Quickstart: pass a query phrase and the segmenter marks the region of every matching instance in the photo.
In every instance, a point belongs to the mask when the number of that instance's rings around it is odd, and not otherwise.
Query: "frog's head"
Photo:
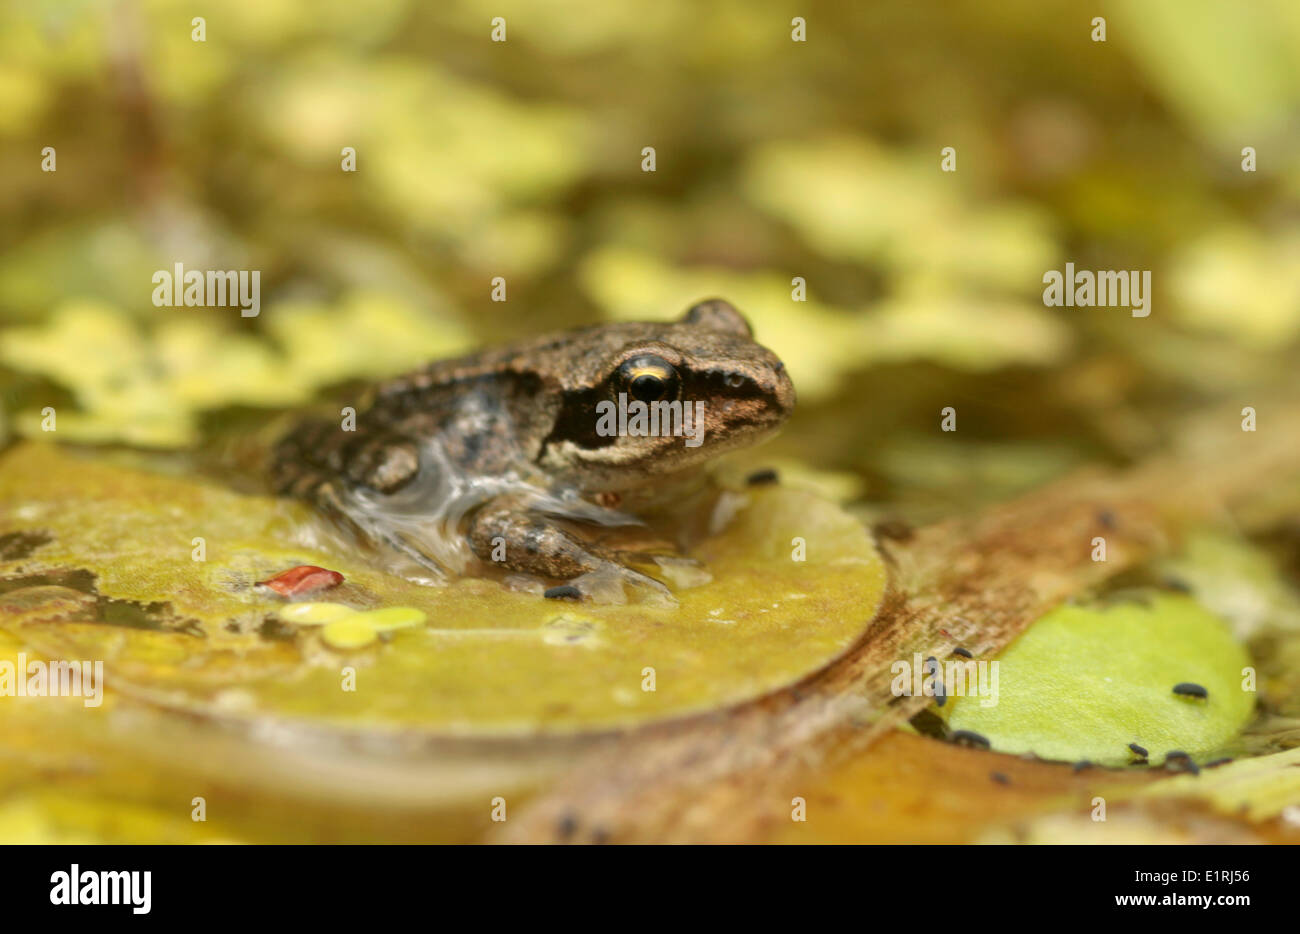
[[[716,299],[696,304],[676,323],[618,323],[580,331],[561,377],[562,396],[551,432],[540,454],[546,466],[588,490],[627,490],[655,477],[680,473],[726,452],[761,441],[776,432],[795,407],[795,390],[780,358],[754,341],[748,321],[729,303]]]

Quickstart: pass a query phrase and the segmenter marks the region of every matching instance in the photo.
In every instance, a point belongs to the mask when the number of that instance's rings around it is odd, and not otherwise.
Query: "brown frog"
[[[543,337],[453,360],[438,362],[376,386],[352,426],[320,419],[305,421],[280,441],[273,454],[272,475],[277,492],[305,499],[371,540],[389,545],[438,575],[469,572],[474,557],[509,571],[569,583],[546,591],[547,596],[580,596],[619,601],[625,583],[667,597],[663,583],[628,566],[641,556],[611,550],[574,534],[581,528],[637,524],[638,513],[677,496],[702,465],[721,454],[760,441],[774,433],[794,409],[795,391],[780,359],[754,341],[747,320],[727,302],[715,299],[696,304],[677,322],[606,324]]]

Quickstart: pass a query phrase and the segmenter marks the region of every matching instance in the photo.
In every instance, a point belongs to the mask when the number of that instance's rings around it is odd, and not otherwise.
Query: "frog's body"
[[[377,386],[351,431],[338,421],[308,420],[283,439],[274,452],[272,474],[277,491],[306,499],[375,540],[395,546],[430,567],[462,572],[471,554],[506,569],[581,585],[595,574],[662,590],[658,582],[626,567],[620,556],[578,539],[561,522],[620,525],[638,521],[625,509],[654,502],[656,492],[676,489],[712,457],[768,437],[788,416],[794,406],[794,389],[778,357],[752,341],[746,320],[727,303],[716,300],[695,305],[678,323],[614,323],[541,338],[455,360],[439,362]],[[597,404],[617,402],[621,393],[624,401],[701,403],[693,438],[663,431],[657,436],[610,433]]]

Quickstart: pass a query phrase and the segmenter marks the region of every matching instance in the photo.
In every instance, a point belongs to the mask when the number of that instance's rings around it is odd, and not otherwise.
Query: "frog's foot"
[[[700,561],[686,556],[655,551],[618,551],[617,556],[618,560],[625,565],[657,567],[660,574],[678,589],[701,586],[710,582],[713,578]]]
[[[470,521],[468,536],[471,548],[480,559],[505,569],[570,582],[550,591],[554,597],[575,597],[601,603],[627,603],[625,586],[641,594],[647,602],[676,604],[670,590],[665,584],[622,563],[617,554],[582,541],[547,517],[503,505],[483,508]]]
[[[359,507],[354,499],[339,491],[333,483],[322,483],[311,491],[311,498],[323,518],[321,522],[313,525],[306,537],[308,543],[316,544],[316,535],[341,547],[347,547],[359,540],[382,553],[386,551],[391,553],[384,556],[385,568],[422,584],[440,584],[446,581],[449,565],[437,559],[437,549],[431,547],[410,529],[401,527],[370,510]],[[394,556],[402,562],[403,568],[394,568],[387,566]],[[349,538],[341,537],[346,532]]]
[[[375,536],[375,540],[380,544],[387,547],[412,563],[418,575],[422,572],[430,572],[434,581],[440,582],[445,581],[447,575],[445,568],[419,546],[400,532],[386,532]],[[412,574],[408,573],[403,576],[414,579]]]
[[[590,601],[599,604],[622,605],[628,602],[628,591],[636,594],[642,603],[673,608],[679,604],[671,591],[664,583],[650,576],[618,564],[610,562],[576,577],[565,584],[545,590],[545,596],[554,599],[570,598]]]

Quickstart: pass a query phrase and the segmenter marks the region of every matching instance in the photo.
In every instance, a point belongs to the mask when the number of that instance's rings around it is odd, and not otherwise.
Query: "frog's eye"
[[[678,386],[678,375],[674,367],[661,357],[649,354],[644,354],[625,361],[618,370],[620,388],[632,399],[646,403],[672,399],[676,397]]]

